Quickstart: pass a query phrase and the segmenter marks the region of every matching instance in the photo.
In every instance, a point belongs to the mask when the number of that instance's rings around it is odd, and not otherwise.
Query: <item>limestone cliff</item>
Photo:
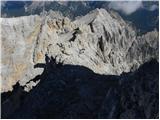
[[[62,61],[66,64],[77,65],[81,65],[85,66],[89,68],[95,72],[101,74],[111,74],[118,75],[124,72],[128,72],[137,69],[141,64],[155,57],[158,61],[158,32],[154,31],[142,36],[137,36],[135,30],[129,25],[119,16],[112,12],[108,12],[103,9],[97,9],[92,11],[86,15],[78,18],[74,21],[71,21],[68,17],[63,17],[60,13],[51,11],[47,13],[44,13],[40,16],[35,15],[33,16],[29,16],[13,18],[1,18],[1,26],[2,30],[1,34],[2,38],[2,62],[1,66],[2,70],[2,87],[1,92],[6,92],[12,90],[12,86],[19,82],[22,86],[32,79],[37,75],[42,73],[43,69],[40,68],[36,69],[33,67],[38,63],[45,63],[45,55],[56,57],[56,62]]]

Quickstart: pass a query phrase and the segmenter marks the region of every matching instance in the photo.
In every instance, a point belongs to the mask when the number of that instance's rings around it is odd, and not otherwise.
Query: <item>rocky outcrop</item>
[[[39,70],[34,70],[33,65],[32,56],[33,52],[36,42],[40,29],[41,24],[41,20],[39,16],[32,16],[28,17],[13,18],[7,19],[1,19],[2,31],[1,30],[2,42],[2,46],[1,50],[2,58],[2,67],[1,65],[2,73],[2,81],[1,79],[2,85],[2,92],[5,91],[12,90],[12,85],[16,84],[17,81],[21,80],[32,79],[35,75],[39,73]]]
[[[45,63],[45,55],[56,57],[57,62],[61,61],[65,64],[78,65],[82,65],[89,68],[95,72],[101,74],[107,74],[118,75],[124,72],[129,72],[137,69],[140,65],[149,60],[153,58],[158,59],[158,32],[156,31],[148,33],[143,36],[137,36],[135,31],[128,24],[123,21],[121,17],[113,13],[110,13],[103,9],[97,9],[92,11],[86,15],[78,18],[74,21],[64,17],[59,13],[51,11],[47,13],[42,12],[41,16],[30,16],[14,18],[1,18],[2,33],[2,87],[1,92],[6,92],[12,90],[12,86],[19,82],[21,86],[25,86],[28,81],[32,79],[37,75],[41,74],[43,70],[42,68],[35,69],[34,65],[38,63]],[[31,83],[28,87],[32,87]],[[33,86],[34,86],[38,83],[34,83]]]

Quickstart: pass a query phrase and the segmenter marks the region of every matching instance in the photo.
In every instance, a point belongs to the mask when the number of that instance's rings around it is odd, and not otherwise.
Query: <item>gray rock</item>
[[[103,9],[96,9],[84,16],[80,17],[74,21],[72,21],[68,18],[63,17],[63,16],[56,12],[50,12],[46,14],[39,16],[29,16],[13,18],[1,18],[2,34],[2,87],[1,92],[6,92],[12,90],[12,86],[19,82],[23,86],[37,75],[41,74],[43,69],[39,68],[35,70],[33,66],[39,63],[45,63],[45,55],[56,57],[56,62],[62,61],[66,64],[77,65],[81,65],[85,66],[89,68],[95,72],[101,74],[111,74],[118,75],[124,72],[128,72],[137,69],[141,64],[155,57],[158,61],[158,32],[154,31],[142,36],[137,36],[135,31],[119,16],[113,13],[110,13]],[[32,84],[30,87],[32,88]]]

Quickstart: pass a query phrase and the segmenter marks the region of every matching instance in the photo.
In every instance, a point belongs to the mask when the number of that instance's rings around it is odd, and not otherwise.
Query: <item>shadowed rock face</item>
[[[43,13],[39,16],[27,16],[15,18],[1,18],[2,30],[2,86],[1,90],[2,100],[2,118],[158,118],[158,112],[159,96],[158,92],[159,82],[158,75],[159,71],[158,67],[159,63],[157,62],[159,53],[158,48],[158,31],[153,31],[142,36],[137,36],[136,31],[124,21],[121,17],[114,13],[101,9],[96,9],[84,16],[80,17],[73,21],[59,13],[51,11],[47,13]]]
[[[138,70],[128,73],[124,73],[119,76],[113,75],[102,75],[94,73],[93,71],[83,66],[75,65],[64,65],[61,63],[56,63],[53,58],[51,60],[49,57],[49,61],[43,64],[39,64],[35,66],[35,70],[38,67],[43,67],[44,69],[43,73],[37,78],[33,79],[29,82],[40,80],[37,86],[36,86],[28,93],[24,91],[22,87],[17,84],[12,92],[2,93],[2,118],[158,118],[159,108],[159,88],[159,63],[154,59],[140,66]]]
[[[47,13],[44,13],[40,16],[35,15],[33,16],[28,16],[13,18],[1,18],[2,34],[2,85],[1,92],[5,92],[13,90],[12,86],[19,82],[21,86],[24,86],[27,82],[43,72],[43,69],[34,69],[34,65],[38,63],[45,63],[45,56],[46,52],[50,56],[57,57],[56,62],[64,61],[64,64],[77,65],[84,66],[92,70],[96,73],[103,74],[119,75],[123,72],[128,72],[136,70],[140,65],[154,58],[158,60],[158,32],[156,31],[150,32],[143,36],[137,36],[136,33],[131,26],[128,25],[121,17],[114,13],[105,11],[104,9],[97,9],[92,11],[86,15],[78,18],[74,21],[72,21],[68,18],[64,17],[61,13],[51,11]],[[35,86],[38,82],[30,83],[29,87]]]

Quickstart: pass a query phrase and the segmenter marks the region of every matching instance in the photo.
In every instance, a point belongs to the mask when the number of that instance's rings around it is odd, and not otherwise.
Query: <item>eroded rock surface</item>
[[[150,59],[155,58],[158,60],[158,32],[156,31],[150,32],[143,36],[137,36],[135,31],[126,23],[121,18],[121,17],[111,12],[107,12],[106,10],[102,9],[97,9],[92,11],[86,15],[78,18],[74,21],[64,17],[59,13],[51,11],[40,16],[29,16],[14,18],[1,18],[2,33],[2,81],[2,87],[1,92],[11,91],[13,86],[19,81],[20,85],[24,86],[28,81],[32,79],[37,75],[41,74],[43,70],[42,68],[35,69],[34,65],[38,63],[45,63],[45,55],[56,57],[56,62],[62,61],[66,64],[77,65],[82,65],[92,70],[97,73],[102,74],[107,74],[118,75],[123,72],[127,72],[135,70],[142,64]]]

